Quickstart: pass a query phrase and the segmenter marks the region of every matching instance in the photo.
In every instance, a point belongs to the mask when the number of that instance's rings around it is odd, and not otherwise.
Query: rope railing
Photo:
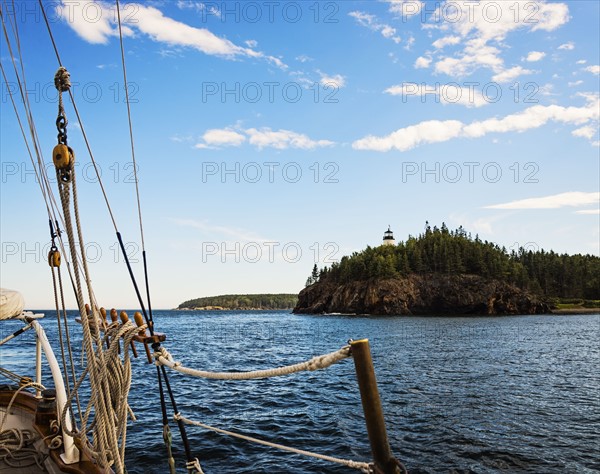
[[[175,420],[181,420],[187,424],[200,427],[220,434],[229,436],[281,450],[318,459],[323,461],[327,461],[345,466],[349,468],[356,469],[368,474],[374,472],[372,463],[349,460],[321,454],[275,443],[249,436],[215,427],[183,417],[179,412],[173,416]]]
[[[183,366],[180,362],[174,361],[171,355],[164,347],[160,347],[154,354],[156,363],[170,368],[174,370],[188,375],[202,378],[224,380],[245,380],[276,377],[287,375],[303,371],[313,371],[326,368],[351,356],[350,346],[345,346],[337,351],[330,353],[321,355],[314,357],[307,361],[287,366],[261,370],[242,372],[216,372],[193,369]]]

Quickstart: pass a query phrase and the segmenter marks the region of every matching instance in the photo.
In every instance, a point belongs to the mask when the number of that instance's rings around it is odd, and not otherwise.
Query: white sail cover
[[[19,292],[12,290],[0,288],[0,320],[4,320],[14,318],[19,316],[22,314],[25,304],[23,297]]]

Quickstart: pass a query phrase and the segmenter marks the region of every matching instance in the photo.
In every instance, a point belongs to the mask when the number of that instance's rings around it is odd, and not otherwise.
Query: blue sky
[[[599,19],[599,2],[464,1],[222,2],[155,1],[142,3],[121,3],[125,49],[141,202],[154,308],[170,308],[189,298],[227,293],[299,292],[315,263],[321,267],[367,245],[378,245],[389,224],[399,240],[422,232],[425,221],[459,227],[509,248],[551,249],[561,253],[599,253]],[[119,228],[141,280],[141,253],[115,6],[109,2],[44,2],[62,60],[70,73],[75,97]],[[21,290],[32,309],[53,306],[50,273],[45,262],[49,239],[45,206],[10,101],[9,90],[18,94],[10,54],[3,36],[0,58],[9,78],[1,87],[1,196],[2,286]],[[68,99],[69,143],[75,150],[84,234],[96,296],[103,306],[135,307],[135,296],[115,244],[114,230]],[[57,106],[53,78],[58,65],[37,2],[14,2],[27,86],[45,163],[51,164]]]

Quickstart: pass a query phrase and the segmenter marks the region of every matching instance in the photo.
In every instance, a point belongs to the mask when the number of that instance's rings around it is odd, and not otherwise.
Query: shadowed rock
[[[423,315],[427,314],[450,315],[500,315],[523,314],[543,314],[551,312],[548,305],[536,297],[510,284],[474,275],[449,275],[431,274],[419,275],[413,274],[404,278],[392,279],[374,279],[338,285],[330,283],[316,283],[302,290],[299,294],[294,313],[316,314],[329,313],[386,315]]]

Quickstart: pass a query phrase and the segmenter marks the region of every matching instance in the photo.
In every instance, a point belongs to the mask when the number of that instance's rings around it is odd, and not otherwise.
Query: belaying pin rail
[[[151,335],[147,329],[141,329],[140,332],[133,337],[133,340],[140,342],[144,345],[148,363],[151,364],[154,362],[149,346],[156,344],[160,345],[160,343],[166,341],[166,335],[162,333],[155,332]],[[138,327],[143,326],[144,322],[143,315],[139,312],[134,312],[134,319]]]

